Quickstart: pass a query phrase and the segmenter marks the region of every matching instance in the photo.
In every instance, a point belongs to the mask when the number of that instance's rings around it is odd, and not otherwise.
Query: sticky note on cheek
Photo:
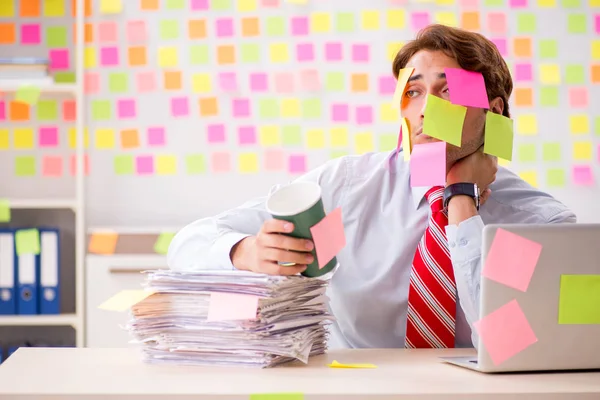
[[[345,247],[346,243],[341,208],[338,207],[319,222],[310,228],[311,233],[315,246],[316,254],[319,268],[323,268],[328,263]]]

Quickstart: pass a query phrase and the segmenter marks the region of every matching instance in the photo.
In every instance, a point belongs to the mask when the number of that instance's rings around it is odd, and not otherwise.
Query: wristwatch
[[[451,198],[457,195],[466,195],[473,198],[477,210],[479,210],[480,204],[480,197],[478,185],[474,183],[456,183],[450,185],[446,187],[444,191],[443,201],[444,208],[448,208],[447,207]]]

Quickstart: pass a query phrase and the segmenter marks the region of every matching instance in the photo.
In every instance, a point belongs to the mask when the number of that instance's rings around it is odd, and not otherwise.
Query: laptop
[[[520,308],[532,332],[516,336],[516,340],[504,340],[504,345],[497,345],[511,334],[497,336],[499,340],[486,343],[479,334],[476,357],[443,357],[445,362],[485,373],[565,370],[581,370],[600,369],[600,224],[575,224],[566,223],[539,225],[488,225],[484,228],[482,242],[482,269],[486,264],[492,244],[499,228],[539,244],[542,248],[525,292],[482,276],[480,290],[480,320],[503,307],[510,308],[513,315],[516,308]],[[490,331],[498,333],[510,322],[496,324],[497,329]],[[559,308],[561,319],[559,324]]]

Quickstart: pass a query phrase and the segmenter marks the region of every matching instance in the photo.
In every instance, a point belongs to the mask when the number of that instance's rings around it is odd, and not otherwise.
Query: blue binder
[[[4,359],[4,354],[3,349],[0,345],[0,364],[2,363]]]
[[[25,254],[17,254],[17,266],[18,270],[17,279],[17,314],[24,315],[34,315],[39,313],[38,298],[37,294],[38,290],[39,274],[39,254],[29,253]],[[18,229],[14,234],[18,236]]]
[[[8,349],[6,358],[10,357],[19,347],[20,346],[9,346]]]
[[[17,303],[15,290],[16,286],[16,273],[17,269],[16,254],[14,238],[14,230],[8,229],[0,229],[0,315],[15,315],[17,311],[16,307]]]
[[[60,245],[59,230],[52,228],[39,228],[40,238],[40,254],[39,258],[40,272],[39,286],[38,288],[39,310],[40,314],[60,314]]]

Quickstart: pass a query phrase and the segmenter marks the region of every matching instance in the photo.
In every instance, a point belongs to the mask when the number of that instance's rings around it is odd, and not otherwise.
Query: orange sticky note
[[[218,107],[217,98],[215,97],[211,97],[209,98],[201,98],[199,101],[200,111],[200,115],[203,116],[214,116],[218,115]]]
[[[146,11],[151,11],[158,10],[159,8],[159,0],[141,0],[140,9]]]
[[[235,49],[233,45],[220,45],[217,49],[217,60],[219,65],[231,64],[235,63]]]
[[[128,52],[128,60],[130,66],[143,66],[147,64],[146,48],[142,46],[136,46],[134,47],[129,47]]]
[[[319,222],[310,228],[311,233],[315,246],[319,268],[322,268],[330,261],[345,247],[346,243],[341,208],[338,207]]]
[[[367,92],[369,89],[368,79],[368,75],[363,73],[356,73],[351,75],[351,88],[352,92]]]
[[[109,255],[114,254],[118,238],[118,233],[114,232],[99,232],[97,233],[93,233],[88,246],[88,252],[95,254],[102,254]]]
[[[40,0],[20,0],[20,17],[40,17]]]
[[[532,57],[532,44],[530,38],[515,38],[513,43],[514,51],[515,56],[520,57]]]
[[[11,101],[9,105],[9,116],[11,121],[26,121],[30,119],[30,107],[28,104],[22,103],[18,101]]]
[[[182,79],[181,72],[179,71],[165,71],[164,74],[164,86],[166,90],[177,90],[181,89],[182,85]]]
[[[251,295],[246,295],[227,293],[213,292],[210,296],[209,311],[208,309],[207,321],[240,320],[255,319],[256,317],[259,297]]]
[[[138,131],[135,129],[125,130],[121,131],[121,145],[123,149],[127,149],[136,148],[140,146]]]
[[[533,105],[533,90],[530,88],[516,88],[515,91],[515,101],[517,106],[530,107]]]
[[[190,20],[188,23],[188,35],[190,39],[202,39],[206,37],[206,24],[205,20]]]
[[[13,23],[0,23],[0,44],[14,44],[16,41],[16,33],[15,24]]]
[[[242,35],[245,37],[249,37],[258,36],[260,32],[259,29],[259,22],[258,18],[254,17],[246,17],[248,18],[244,18],[241,20],[242,28]]]

